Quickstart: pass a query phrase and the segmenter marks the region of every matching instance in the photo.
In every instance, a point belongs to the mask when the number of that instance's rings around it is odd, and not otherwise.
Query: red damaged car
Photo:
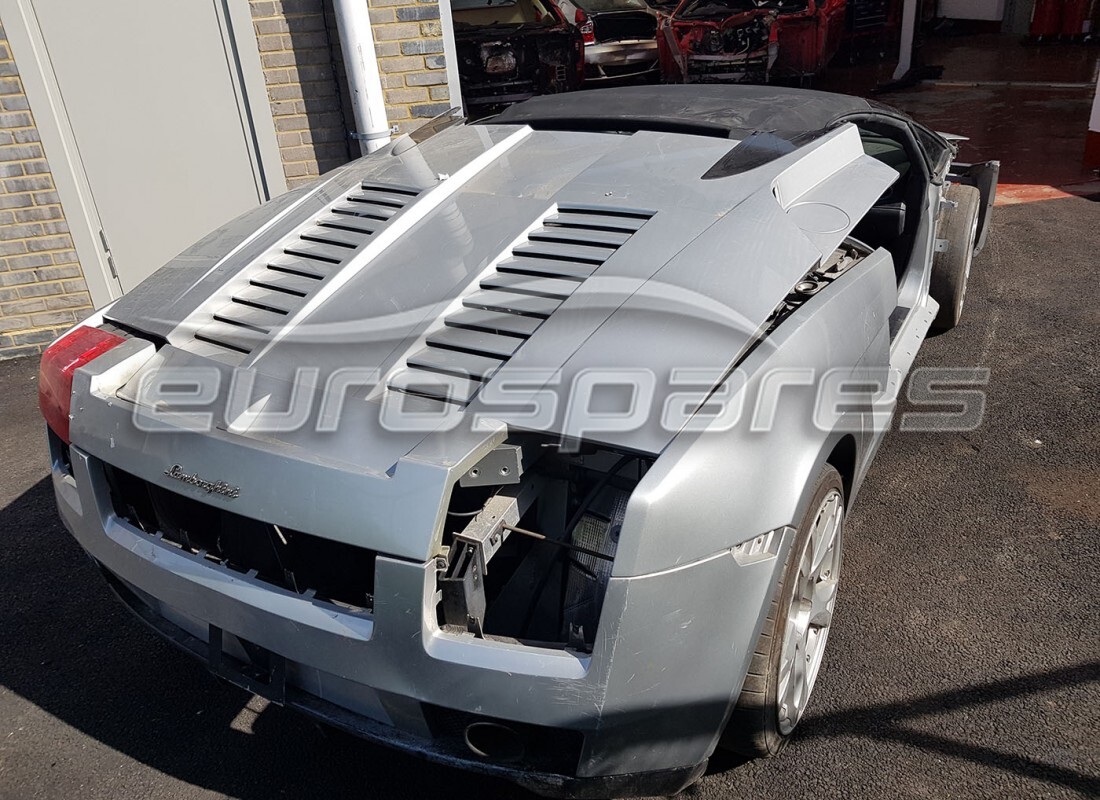
[[[682,0],[671,13],[662,15],[659,25],[658,44],[663,78],[667,82],[742,82],[763,83],[774,77],[792,77],[803,80],[819,72],[832,58],[839,46],[843,32],[846,0]]]

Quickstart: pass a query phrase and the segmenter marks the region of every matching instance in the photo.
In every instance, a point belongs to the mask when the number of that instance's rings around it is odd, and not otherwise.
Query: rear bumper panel
[[[73,446],[70,475],[60,462],[54,464],[53,479],[62,519],[77,540],[104,569],[127,602],[171,640],[210,662],[212,630],[223,636],[228,659],[246,662],[253,647],[285,660],[285,672],[275,699],[366,737],[448,764],[500,775],[544,793],[583,796],[672,793],[698,776],[714,747],[755,641],[757,621],[712,613],[715,604],[737,609],[768,595],[775,566],[772,561],[743,565],[726,553],[656,575],[611,579],[594,653],[586,655],[441,632],[435,618],[435,565],[381,556],[376,560],[374,613],[352,612],[266,584],[182,550],[117,518],[113,512],[102,462]],[[579,745],[573,763],[546,771],[536,759],[519,764],[486,762],[431,730],[430,707],[569,734]],[[641,652],[623,645],[624,641],[658,641]],[[264,687],[218,672],[262,695]]]
[[[608,81],[639,76],[655,72],[659,69],[657,44],[655,40],[635,41],[624,41],[600,43],[586,46],[585,51],[586,80],[591,82]]]
[[[699,779],[705,770],[707,762],[677,768],[625,774],[579,778],[572,775],[491,763],[473,758],[456,747],[454,742],[408,732],[378,718],[378,712],[385,713],[380,703],[375,714],[350,709],[347,698],[342,706],[293,686],[288,686],[278,702],[326,724],[377,744],[393,748],[436,764],[462,769],[508,780],[542,796],[570,798],[600,798],[674,795]],[[208,643],[174,624],[155,610],[135,589],[104,568],[104,574],[117,597],[144,623],[187,654],[205,661],[210,653]],[[249,691],[255,692],[255,684],[225,674],[228,680]]]
[[[585,61],[589,64],[612,65],[643,65],[651,62],[655,65],[658,55],[656,39],[643,41],[626,41],[599,43],[585,47]]]

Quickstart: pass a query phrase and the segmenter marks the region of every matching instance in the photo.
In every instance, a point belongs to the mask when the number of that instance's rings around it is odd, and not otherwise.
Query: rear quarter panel
[[[889,316],[896,304],[896,282],[891,257],[881,249],[807,303],[788,319],[735,370],[729,381],[742,386],[735,395],[741,400],[739,417],[731,427],[728,418],[716,420],[705,430],[681,432],[634,491],[626,516],[614,570],[616,576],[642,575],[695,561],[800,519],[813,482],[835,445],[847,434],[856,439],[857,475],[861,474],[860,461],[870,450],[874,435],[870,410],[848,410],[833,421],[818,413],[818,394],[827,374],[864,382],[867,374],[886,376],[889,366]],[[803,376],[803,385],[791,385],[779,390],[772,417],[768,419],[769,394],[789,375]],[[805,375],[812,375],[813,384],[805,385]]]

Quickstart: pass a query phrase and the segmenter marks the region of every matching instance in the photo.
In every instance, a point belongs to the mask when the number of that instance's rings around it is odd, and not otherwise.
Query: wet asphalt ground
[[[850,517],[840,600],[824,670],[799,734],[780,758],[751,764],[717,757],[703,780],[685,793],[690,798],[1100,797],[1100,428],[1100,203],[1074,198],[997,209],[992,239],[974,269],[964,322],[958,330],[924,344],[917,366],[986,366],[991,372],[984,423],[970,434],[894,434],[886,441]],[[58,522],[47,477],[42,424],[35,406],[35,362],[0,362],[0,798],[111,798],[413,798],[529,797],[510,785],[426,764],[382,748],[325,733],[297,714],[264,704],[219,682],[148,632],[121,607]]]

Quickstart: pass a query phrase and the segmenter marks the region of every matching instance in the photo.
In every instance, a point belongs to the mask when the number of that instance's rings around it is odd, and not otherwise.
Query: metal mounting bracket
[[[399,133],[399,127],[394,124],[388,131],[382,131],[371,133],[366,133],[351,131],[348,133],[350,139],[358,141],[371,141],[384,138],[388,138]]]
[[[538,476],[528,474],[522,482],[503,488],[488,501],[482,511],[469,522],[463,531],[454,534],[445,569],[439,580],[442,596],[444,621],[448,624],[464,626],[479,637],[483,636],[482,626],[486,610],[484,579],[491,559],[500,549],[509,535],[508,526],[516,526],[542,490],[545,480]]]
[[[499,445],[482,458],[476,465],[472,467],[460,478],[459,483],[462,487],[519,484],[525,467],[523,449],[517,445]]]

